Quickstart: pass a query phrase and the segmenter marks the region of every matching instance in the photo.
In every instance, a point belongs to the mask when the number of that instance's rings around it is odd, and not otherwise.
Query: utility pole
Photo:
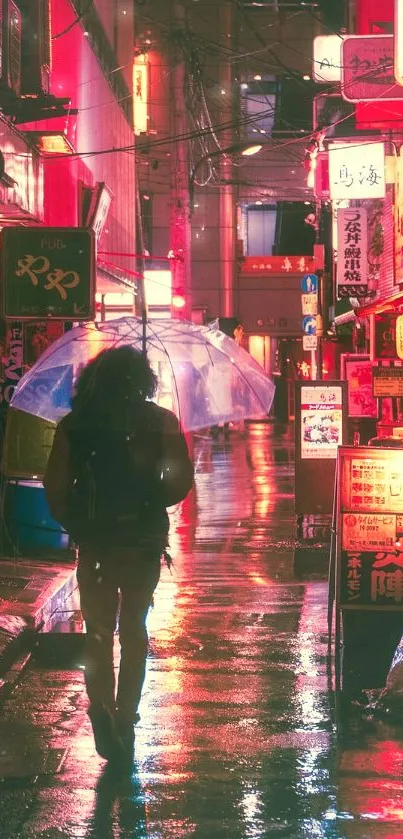
[[[324,274],[324,264],[317,269],[315,268],[317,279],[317,303],[316,326],[317,345],[316,354],[316,380],[323,380],[323,310]],[[322,214],[322,206],[320,198],[316,204],[316,245],[322,244],[322,234],[321,230]]]
[[[224,317],[233,317],[235,313],[235,303],[234,299],[236,258],[236,214],[234,188],[232,181],[233,173],[233,163],[231,157],[224,156],[220,166],[222,179],[229,182],[219,185],[220,250],[220,315]],[[233,108],[233,73],[232,64],[221,58],[219,74],[222,93],[222,106],[221,110],[222,122],[231,125],[234,117]],[[220,5],[219,14],[219,29],[224,56],[233,43],[233,2],[226,0]],[[229,128],[220,135],[223,147],[231,146],[235,142],[233,129]]]
[[[171,104],[172,118],[171,133],[173,138],[171,146],[171,191],[170,243],[172,280],[172,296],[182,297],[184,301],[183,308],[172,308],[172,317],[191,320],[192,305],[191,292],[191,230],[188,209],[188,192],[189,166],[188,141],[182,138],[187,134],[189,128],[185,104],[184,88],[185,82],[185,62],[181,42],[186,38],[186,13],[184,3],[179,0],[172,0],[171,9],[171,29],[174,42],[173,53],[173,69],[171,77]]]

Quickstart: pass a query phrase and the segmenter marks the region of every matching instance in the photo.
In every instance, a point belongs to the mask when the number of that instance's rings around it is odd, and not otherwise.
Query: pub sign
[[[39,318],[81,321],[92,320],[95,315],[95,236],[93,231],[79,228],[34,227],[28,228],[16,226],[3,229],[1,236],[2,304],[2,316],[11,319],[32,319]]]

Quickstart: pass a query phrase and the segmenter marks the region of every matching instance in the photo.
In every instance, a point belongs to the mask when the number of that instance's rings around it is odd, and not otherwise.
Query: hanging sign
[[[92,320],[95,313],[95,237],[93,231],[76,228],[15,227],[4,228],[1,234],[1,265],[3,290],[2,301],[3,317],[14,319],[50,318],[64,320]]]
[[[361,207],[338,209],[337,214],[337,297],[356,297],[365,295],[368,288],[367,229],[367,214],[365,209]]]
[[[132,80],[133,84],[133,109],[134,133],[137,135],[147,132],[148,126],[148,65],[146,56],[143,53],[134,59]]]
[[[341,76],[341,48],[343,37],[339,35],[320,35],[314,38],[313,45],[313,77],[315,81],[320,83],[327,82],[340,82]]]
[[[330,199],[339,200],[366,198],[385,198],[385,165],[384,144],[380,142],[373,143],[365,142],[361,140],[349,143],[329,143],[329,181]]]
[[[369,35],[347,36],[342,43],[341,53],[342,57],[341,84],[341,92],[344,99],[350,102],[380,101],[403,99],[403,92],[401,86],[395,83],[394,64],[394,40],[393,35],[380,35]]]

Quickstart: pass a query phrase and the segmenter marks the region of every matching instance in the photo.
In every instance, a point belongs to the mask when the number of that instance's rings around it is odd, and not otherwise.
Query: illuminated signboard
[[[360,139],[360,143],[329,143],[329,181],[330,199],[339,200],[365,198],[385,198],[385,165],[384,144],[380,142],[372,143],[364,142]]]
[[[337,448],[342,442],[343,421],[342,402],[342,387],[335,385],[328,386],[326,382],[321,382],[320,386],[304,385],[301,389],[301,459],[334,459],[337,455]]]
[[[342,56],[341,91],[343,98],[350,102],[383,101],[403,99],[403,92],[401,86],[395,83],[394,70],[394,40],[393,35],[377,35],[357,35],[347,36],[342,43]]]
[[[341,78],[341,47],[343,39],[341,35],[321,35],[314,38],[313,45],[313,77],[316,82],[339,82]]]
[[[1,234],[1,262],[3,291],[2,300],[3,317],[11,319],[24,319],[49,318],[65,320],[92,320],[95,313],[95,239],[93,231],[76,228],[63,228],[27,227],[16,226],[4,228]]]
[[[373,393],[374,397],[383,397],[387,398],[392,397],[403,397],[403,367],[374,367],[372,371],[373,381]]]
[[[400,85],[403,85],[403,0],[395,0],[394,7],[394,73],[396,82]]]
[[[394,250],[394,280],[395,284],[399,284],[403,282],[403,156],[400,155],[395,158],[395,192],[393,209],[394,217],[394,233],[395,237]]]
[[[403,610],[403,451],[394,449],[377,449],[341,447],[338,454],[337,509],[337,541],[336,560],[337,566],[336,607],[343,609]]]
[[[140,55],[135,58],[133,65],[133,112],[134,130],[135,134],[145,133],[148,128],[148,67],[146,55]]]

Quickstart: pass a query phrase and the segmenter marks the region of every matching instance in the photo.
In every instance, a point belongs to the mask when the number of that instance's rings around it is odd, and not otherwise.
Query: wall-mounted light
[[[44,131],[42,132],[30,132],[28,131],[24,133],[31,138],[41,153],[48,154],[70,154],[74,153],[74,149],[67,137],[63,132]]]

